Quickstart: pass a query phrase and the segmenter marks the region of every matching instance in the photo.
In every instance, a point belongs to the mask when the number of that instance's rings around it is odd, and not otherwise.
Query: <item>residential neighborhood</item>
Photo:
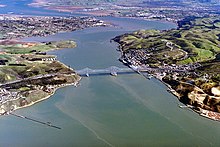
[[[29,16],[9,15],[0,15],[0,40],[11,39],[15,39],[34,36],[46,36],[58,33],[59,32],[68,32],[77,30],[89,27],[104,26],[106,26],[110,24],[105,24],[103,21],[96,19],[92,17],[66,17],[34,16]]]

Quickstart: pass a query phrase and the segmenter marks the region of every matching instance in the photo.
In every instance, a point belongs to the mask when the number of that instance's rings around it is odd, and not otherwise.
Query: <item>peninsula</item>
[[[88,27],[105,26],[104,22],[90,17],[53,17],[43,16],[39,17],[31,16],[5,15],[1,15],[0,18],[0,115],[9,114],[10,112],[23,107],[29,106],[35,103],[48,98],[59,88],[64,86],[71,85],[77,86],[80,78],[70,66],[67,66],[57,60],[56,56],[52,55],[47,55],[47,51],[53,50],[55,49],[72,48],[76,47],[76,43],[72,40],[49,41],[43,42],[26,42],[19,40],[25,37],[42,36],[50,35],[61,32],[68,32]]]
[[[119,43],[119,48],[121,52],[121,56],[120,60],[127,65],[137,71],[140,72],[148,67],[155,69],[148,72],[159,79],[167,85],[169,89],[168,90],[176,96],[183,103],[203,116],[220,121],[220,53],[220,20],[219,16],[214,16],[212,17],[205,17],[201,18],[195,17],[188,17],[178,22],[178,27],[179,28],[165,31],[151,30],[142,30],[127,34],[115,37],[113,40]]]

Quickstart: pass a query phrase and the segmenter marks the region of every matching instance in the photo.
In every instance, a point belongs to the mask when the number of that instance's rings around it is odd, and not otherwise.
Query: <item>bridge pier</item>
[[[87,71],[86,76],[87,77],[89,77],[89,73]]]
[[[110,74],[113,76],[117,76],[118,67],[113,66],[113,67],[110,68]]]
[[[117,72],[111,72],[110,74],[113,76],[117,76]]]

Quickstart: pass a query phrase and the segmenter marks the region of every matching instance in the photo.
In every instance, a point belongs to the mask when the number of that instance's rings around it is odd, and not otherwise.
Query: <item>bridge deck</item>
[[[114,66],[104,69],[93,69],[87,68],[80,70],[78,70],[75,72],[81,76],[87,76],[87,77],[91,75],[110,75],[108,74],[115,76],[118,74],[122,74],[139,73],[139,75],[141,71],[141,73],[146,72],[144,73],[153,72],[186,72],[186,70],[178,69],[162,68],[152,68],[148,67],[142,68],[133,68],[135,69],[129,68],[121,68]]]
[[[112,75],[116,76],[118,74],[124,74],[135,73],[135,71],[129,68],[123,68],[107,69],[109,68],[105,69],[94,69],[84,68],[86,69],[78,70],[75,72],[81,76],[100,75]]]

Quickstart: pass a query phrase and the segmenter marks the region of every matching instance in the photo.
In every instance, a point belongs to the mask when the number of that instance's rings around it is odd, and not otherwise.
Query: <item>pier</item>
[[[38,123],[48,126],[53,128],[60,129],[62,128],[59,127],[51,124],[51,122],[45,122],[41,121],[28,117],[13,113],[10,112],[9,114],[13,115],[13,116],[28,120]]]

